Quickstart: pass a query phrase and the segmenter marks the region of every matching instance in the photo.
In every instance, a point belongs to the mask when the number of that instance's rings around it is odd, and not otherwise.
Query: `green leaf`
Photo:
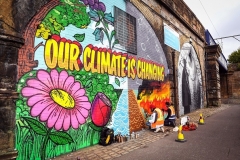
[[[77,41],[81,42],[84,41],[85,37],[85,33],[81,34],[75,34],[74,37]]]
[[[92,84],[92,80],[88,80],[85,85],[85,89],[89,92],[91,92],[93,88]]]
[[[20,99],[19,98],[16,102],[16,106],[22,105],[23,103],[24,102]]]
[[[95,125],[91,122],[88,123],[91,128],[96,131],[101,131],[102,129],[102,127],[99,127]]]
[[[54,132],[51,132],[49,136],[51,141],[52,141],[56,144],[59,145],[63,145],[74,142],[72,137],[67,133],[62,131],[58,131]]]
[[[120,85],[120,81],[116,76],[115,78],[115,82],[119,87]]]
[[[88,80],[85,85],[85,88],[88,88],[92,86],[92,80]]]
[[[88,88],[85,89],[89,92],[92,92],[93,90],[93,86],[89,86]]]
[[[105,26],[108,31],[109,29],[108,24],[106,20],[104,18],[103,20],[103,25]]]
[[[113,48],[115,44],[119,44],[118,38],[117,40],[116,38],[112,46],[112,48]]]
[[[95,26],[96,28],[100,23],[100,21],[98,21]]]
[[[97,15],[101,15],[99,16],[104,17],[104,13],[105,12],[101,11],[96,12],[99,14]]]
[[[32,118],[26,117],[22,117],[29,125],[31,129],[35,132],[40,135],[45,135],[47,134],[47,130],[45,126],[37,120]]]
[[[110,41],[112,38],[116,33],[116,31],[114,29],[111,33],[110,37]]]
[[[231,63],[237,63],[235,64],[240,63],[240,49],[239,49],[235,51],[230,54],[228,58],[228,62]]]
[[[121,94],[122,94],[122,89],[115,89],[115,92],[117,97],[114,99],[118,100],[119,99]]]

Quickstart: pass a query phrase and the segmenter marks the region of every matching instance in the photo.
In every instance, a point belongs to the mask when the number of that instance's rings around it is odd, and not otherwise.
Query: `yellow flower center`
[[[68,109],[70,109],[74,108],[75,104],[75,102],[71,95],[65,91],[60,89],[55,89],[51,91],[50,94],[51,97],[53,101],[62,107]]]

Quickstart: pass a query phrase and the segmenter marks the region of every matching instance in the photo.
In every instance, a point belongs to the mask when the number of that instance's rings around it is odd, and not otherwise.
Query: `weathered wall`
[[[221,83],[221,89],[223,84],[223,88],[225,88],[225,90],[221,90],[221,94],[224,95],[222,99],[222,103],[234,103],[239,104],[240,102],[240,77],[239,64],[229,64],[228,67],[228,72],[226,73],[224,78],[227,80],[223,82],[225,83]]]
[[[232,81],[231,85],[232,91],[233,95],[232,93],[232,98],[234,98],[239,99],[240,97],[240,71],[234,71],[233,75],[232,76]]]
[[[159,40],[163,47],[164,53],[166,54],[169,70],[169,77],[171,81],[171,99],[180,115],[184,114],[184,108],[182,104],[182,93],[181,89],[182,82],[180,82],[179,75],[181,75],[181,71],[179,70],[179,66],[181,69],[182,60],[186,55],[183,45],[189,42],[191,36],[192,41],[191,45],[194,52],[194,56],[193,61],[196,62],[194,66],[196,72],[199,78],[189,85],[192,85],[191,90],[191,100],[190,111],[197,110],[195,109],[201,108],[206,105],[206,97],[205,93],[206,89],[205,78],[205,53],[204,48],[205,44],[204,35],[204,28],[198,19],[186,5],[183,1],[163,1],[154,1],[148,0],[136,1],[132,0],[131,2],[140,10],[147,19],[153,28]],[[180,36],[180,43],[181,53],[177,51],[174,52],[174,56],[172,53],[172,49],[164,44],[163,27],[163,23],[167,24],[177,32]],[[175,68],[175,79],[176,85],[174,87],[173,68]],[[194,91],[196,87],[199,88],[197,95],[200,95],[196,97],[196,92]],[[191,72],[189,74],[193,75],[189,77],[196,77],[195,73]],[[174,100],[176,96],[176,103]]]
[[[19,97],[16,102],[16,148],[19,152],[18,159],[40,159],[51,158],[58,155],[98,143],[101,129],[105,126],[113,128],[116,134],[128,135],[134,131],[141,130],[145,125],[145,113],[150,111],[150,106],[154,105],[162,109],[165,108],[165,102],[170,100],[170,86],[167,77],[168,66],[164,52],[157,36],[151,26],[139,10],[131,3],[123,1],[101,1],[96,3],[92,1],[63,1],[53,0],[43,6],[31,17],[22,35],[26,41],[19,51],[18,66],[18,77],[17,90]],[[125,39],[127,45],[123,46],[114,35],[120,34],[113,23],[123,23],[123,17],[114,17],[114,5],[134,17],[136,22],[128,21],[123,25],[128,33]],[[131,54],[124,48],[136,41],[137,53]],[[131,35],[136,31],[136,37]],[[134,30],[133,24],[138,29]]]
[[[20,0],[22,1],[17,0],[13,0],[12,9],[12,13],[14,20],[14,28],[20,33],[24,33],[22,32],[26,31],[26,28],[31,19],[39,10],[42,6],[52,0],[31,1],[33,0]]]
[[[0,54],[2,58],[0,62],[5,70],[1,83],[4,89],[11,91],[11,96],[15,96],[17,91],[19,95],[16,101],[16,108],[13,103],[13,97],[9,99],[3,98],[0,114],[10,113],[6,120],[1,122],[1,128],[4,137],[9,137],[9,145],[3,145],[2,150],[17,148],[18,154],[18,159],[40,159],[51,158],[64,153],[69,152],[98,143],[100,130],[105,126],[113,128],[116,134],[127,135],[134,131],[139,130],[146,124],[145,113],[150,113],[150,106],[154,105],[161,109],[165,108],[165,102],[170,100],[174,103],[178,113],[183,112],[179,104],[179,82],[178,77],[179,63],[184,44],[190,44],[188,38],[192,38],[191,48],[194,52],[194,61],[200,74],[202,90],[197,93],[205,99],[204,93],[205,88],[204,63],[204,29],[193,13],[189,9],[183,1],[162,0],[162,1],[139,0],[125,1],[111,1],[103,0],[99,2],[94,1],[56,0],[32,1],[28,0],[16,1],[5,3],[9,10],[0,12],[6,14],[4,24],[0,23],[4,31],[24,38],[25,44],[21,38],[14,41],[20,44],[0,42],[4,45],[0,50],[12,54]],[[115,18],[113,6],[116,6],[130,15],[136,18],[136,32],[137,52],[133,54],[129,53],[122,45],[114,35],[118,35],[114,24],[123,17]],[[164,44],[163,29],[164,22],[175,30],[180,36],[180,50],[173,53],[171,48]],[[134,38],[132,34],[134,22],[127,20],[125,26],[128,31],[127,45],[132,44]],[[16,132],[16,142],[14,147],[14,128]],[[203,107],[203,101],[199,106]],[[14,117],[16,111],[16,122]],[[6,140],[0,143],[5,144]]]
[[[0,117],[0,159],[12,159],[16,158],[17,152],[13,149],[15,149],[15,106],[14,101],[17,98],[16,85],[17,76],[16,78],[17,69],[18,50],[23,43],[24,42],[19,33],[15,30],[14,21],[12,14],[12,0],[8,1],[0,1],[0,60]]]
[[[209,46],[206,46],[206,63],[207,71],[206,69],[207,81],[207,87],[208,107],[217,107],[221,106],[221,92],[219,67],[219,64],[217,60],[219,57],[221,52],[221,48],[217,45],[213,45]]]

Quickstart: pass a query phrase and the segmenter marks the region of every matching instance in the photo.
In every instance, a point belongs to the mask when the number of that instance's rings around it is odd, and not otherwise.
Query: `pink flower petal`
[[[63,109],[62,107],[56,107],[50,115],[47,121],[47,124],[48,128],[52,128],[55,124],[58,119],[60,114]]]
[[[37,95],[34,95],[27,100],[27,105],[31,107],[38,102],[44,99],[50,97],[45,95],[39,94],[35,94]]]
[[[38,80],[36,79],[28,79],[30,80],[26,80],[28,81],[26,82],[28,86],[34,88],[47,92],[47,93],[50,92],[50,88]]]
[[[71,92],[71,95],[73,95],[79,90],[81,86],[79,82],[76,82],[71,86],[69,91]]]
[[[76,111],[75,110],[71,110],[71,124],[74,129],[78,129],[79,125],[78,120],[76,116]]]
[[[62,128],[64,119],[65,118],[66,110],[67,109],[63,109],[61,113],[60,114],[60,115],[57,120],[55,124],[55,128],[56,130],[60,130]]]
[[[85,94],[86,93],[85,89],[81,88],[81,83],[75,80],[73,76],[69,76],[67,72],[64,70],[59,73],[56,69],[52,69],[50,73],[44,70],[37,70],[37,79],[29,79],[26,84],[28,85],[21,90],[23,96],[28,98],[27,103],[31,108],[30,112],[33,117],[39,116],[40,121],[46,122],[48,128],[53,128],[53,127],[57,130],[69,130],[70,127],[73,127],[75,129],[79,128],[79,124],[84,124],[89,113],[89,109],[91,108],[91,104],[88,98]],[[71,109],[66,109],[56,104],[50,96],[51,89],[61,89],[67,92],[74,98],[75,102],[75,108]]]
[[[84,124],[86,122],[86,118],[84,118],[82,114],[78,111],[76,112],[76,116],[78,120],[79,124]]]
[[[86,118],[88,116],[89,112],[89,110],[84,108],[80,106],[75,108],[80,112],[82,116]]]
[[[76,107],[76,108],[80,108],[78,107],[83,108],[84,108],[88,110],[91,108],[91,103],[89,102],[77,102]]]
[[[50,115],[53,111],[55,108],[59,107],[57,104],[53,103],[52,104],[45,108],[40,115],[40,121],[44,122],[48,120],[46,119],[48,119]]]
[[[40,115],[40,114],[45,108],[50,107],[48,106],[54,103],[52,100],[41,99],[43,100],[37,102],[31,109],[31,115],[35,117],[36,116]]]
[[[59,81],[58,85],[59,83],[59,88],[62,89],[64,88],[64,84],[68,76],[68,73],[64,70],[60,72],[59,77]]]
[[[34,94],[39,94],[46,95],[47,97],[48,93],[45,92],[35,88],[29,87],[24,87],[21,92],[23,93],[21,94],[25,97],[30,97],[36,95]]]
[[[76,97],[78,98],[73,97],[75,98],[75,102],[88,102],[89,101],[87,96],[82,96],[80,97]]]
[[[84,95],[85,93],[85,89],[80,89],[73,95],[74,97],[75,98],[80,97]]]
[[[74,81],[75,81],[73,76],[69,76],[66,80],[64,84],[64,89],[65,91],[69,92],[69,91],[71,87],[74,83]]]
[[[53,84],[50,76],[48,72],[44,70],[38,70],[37,73],[37,78],[44,84],[50,88],[53,88],[54,85]]]
[[[70,121],[71,117],[70,116],[70,112],[71,111],[67,110],[65,116],[63,124],[63,130],[65,130],[65,131],[69,129],[71,124]]]
[[[54,88],[59,88],[58,82],[59,80],[59,74],[57,70],[55,68],[53,71],[52,69],[50,73],[52,81],[54,86]]]

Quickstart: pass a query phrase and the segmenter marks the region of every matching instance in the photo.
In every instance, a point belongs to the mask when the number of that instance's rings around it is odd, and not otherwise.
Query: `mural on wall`
[[[202,80],[200,64],[196,53],[194,48],[193,47],[190,43],[185,43],[182,47],[180,54],[178,65],[178,81],[179,101],[180,115],[186,114],[191,112],[202,107],[203,101]]]
[[[129,111],[130,131],[135,131],[145,127],[146,118],[144,114],[150,114],[150,106],[153,105],[161,109],[165,109],[165,102],[170,100],[170,84],[167,79],[168,69],[167,61],[164,52],[160,43],[152,27],[141,12],[131,3],[127,2],[126,10],[128,13],[136,18],[137,34],[138,35],[137,40],[137,47],[138,51],[137,53],[137,57],[141,57],[145,59],[150,62],[157,62],[161,64],[164,68],[164,75],[165,77],[163,81],[159,81],[146,79],[142,78],[143,79],[136,77],[134,80],[130,79],[128,80],[129,96]],[[135,96],[131,95],[135,94]]]
[[[116,32],[114,29],[114,17],[112,13],[112,6],[117,4],[122,10],[126,10],[126,1],[113,2],[93,0],[53,0],[41,8],[39,12],[31,21],[26,29],[24,36],[26,42],[19,52],[19,67],[18,74],[19,80],[17,86],[19,97],[16,103],[16,148],[18,151],[18,159],[44,159],[53,157],[98,143],[101,129],[105,126],[113,128],[116,135],[119,131],[123,135],[131,133],[131,115],[138,117],[138,123],[144,124],[142,117],[141,108],[147,111],[150,103],[157,103],[162,102],[163,98],[168,99],[170,94],[168,84],[165,79],[166,73],[166,65],[159,64],[158,61],[151,61],[140,54],[136,56],[129,55],[113,47],[119,43],[115,36]],[[129,81],[135,82],[136,79],[141,81],[136,87],[140,86],[139,93],[138,90],[129,89]],[[135,106],[129,108],[130,97]]]

